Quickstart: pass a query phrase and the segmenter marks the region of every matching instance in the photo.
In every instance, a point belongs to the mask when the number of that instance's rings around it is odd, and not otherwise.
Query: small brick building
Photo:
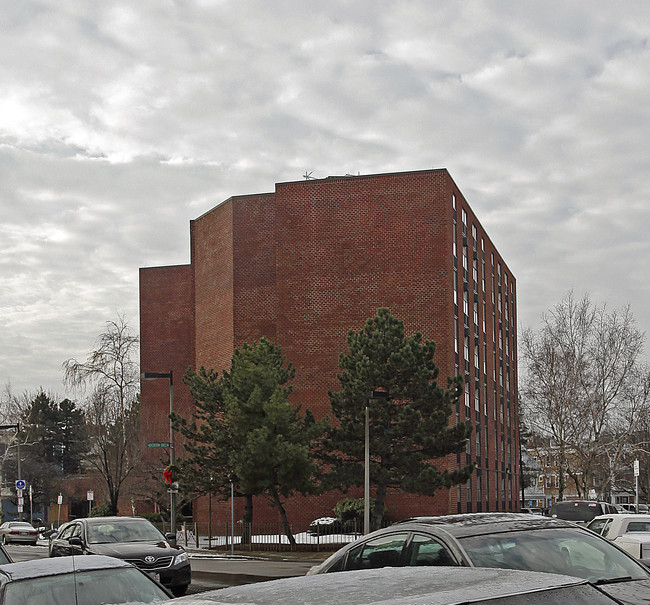
[[[388,514],[397,519],[417,514],[518,509],[518,434],[516,314],[516,281],[446,169],[330,178],[276,184],[274,193],[234,196],[190,222],[191,264],[140,269],[141,371],[174,372],[174,409],[189,418],[193,403],[181,378],[188,367],[228,368],[234,348],[264,336],[282,346],[282,352],[296,368],[292,400],[320,416],[330,412],[327,390],[337,390],[338,354],[345,349],[348,329],[360,329],[379,307],[387,307],[404,323],[408,333],[419,331],[437,343],[436,360],[443,384],[447,375],[465,374],[467,389],[452,421],[469,421],[476,427],[466,454],[448,457],[444,462],[448,469],[476,460],[478,469],[467,485],[442,491],[434,498],[388,493]],[[169,384],[164,380],[142,383],[143,441],[168,441]],[[286,506],[291,521],[299,525],[330,512],[341,494],[329,494],[315,498],[294,497]],[[275,520],[277,513],[262,501],[255,503],[255,520]],[[201,498],[194,504],[194,516],[204,521],[208,505]],[[226,515],[228,511],[213,506],[213,515]]]

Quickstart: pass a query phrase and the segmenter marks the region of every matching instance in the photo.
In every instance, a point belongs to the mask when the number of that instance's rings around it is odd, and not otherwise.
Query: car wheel
[[[189,585],[185,585],[183,586],[179,586],[170,588],[171,591],[174,596],[177,597],[183,596],[186,592],[188,588]]]

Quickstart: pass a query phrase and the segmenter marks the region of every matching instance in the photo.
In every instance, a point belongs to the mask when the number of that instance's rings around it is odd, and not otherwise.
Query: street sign
[[[63,498],[61,494],[59,494],[57,498],[57,504],[60,505],[63,503]]]
[[[164,448],[171,447],[171,443],[169,442],[149,442],[148,444],[147,442],[147,447],[152,448]]]
[[[17,511],[18,513],[22,513],[23,511],[23,507],[22,505],[18,505],[17,507]]]
[[[634,476],[637,477],[640,475],[639,460],[635,460],[634,463]]]
[[[25,480],[19,479],[15,481],[15,486],[17,490],[23,490],[26,488],[26,484]]]
[[[90,501],[94,500],[94,492],[89,490],[88,492],[87,490],[87,500]]]
[[[18,505],[22,507],[24,504],[24,498],[20,497],[18,499]]]
[[[23,490],[21,489],[17,489],[16,492],[16,496],[18,497],[22,497],[23,495]]]

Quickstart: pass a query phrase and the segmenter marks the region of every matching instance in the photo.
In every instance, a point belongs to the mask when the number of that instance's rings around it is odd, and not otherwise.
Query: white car
[[[586,527],[610,540],[629,553],[646,564],[650,564],[650,514],[640,514],[629,513],[625,514],[612,514],[597,516]]]

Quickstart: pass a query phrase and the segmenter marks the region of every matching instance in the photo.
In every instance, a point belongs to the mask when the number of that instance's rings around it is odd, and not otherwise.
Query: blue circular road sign
[[[26,484],[25,480],[19,479],[20,480],[16,480],[15,485],[16,489],[20,490],[24,490],[26,486]]]

